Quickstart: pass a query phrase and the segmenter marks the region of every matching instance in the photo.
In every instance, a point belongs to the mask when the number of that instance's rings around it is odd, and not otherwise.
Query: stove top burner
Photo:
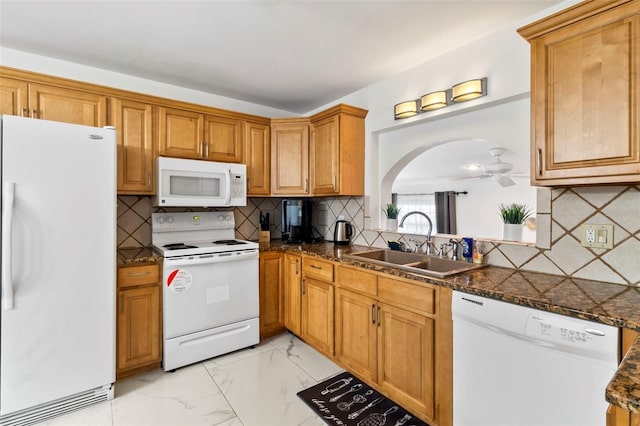
[[[166,248],[168,250],[174,250],[189,249],[198,248],[197,246],[189,245],[182,243],[173,243],[171,244],[167,244],[162,247]]]
[[[232,239],[228,239],[226,240],[217,240],[213,242],[213,244],[226,245],[239,245],[246,244],[246,242]]]

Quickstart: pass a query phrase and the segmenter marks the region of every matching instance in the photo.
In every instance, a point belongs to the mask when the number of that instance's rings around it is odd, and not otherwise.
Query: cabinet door
[[[153,194],[154,170],[153,116],[153,106],[130,100],[112,99],[110,121],[117,131],[118,155],[117,159],[118,167],[118,193]]]
[[[18,80],[0,77],[0,114],[3,114],[19,116],[29,116],[30,112],[28,109],[28,84]]]
[[[301,257],[297,255],[285,254],[284,259],[284,323],[285,327],[296,335],[300,336],[301,330]]]
[[[238,163],[242,163],[243,127],[243,122],[240,120],[214,116],[205,116],[205,125],[204,144],[205,150],[203,158],[208,160],[221,162]]]
[[[302,283],[301,333],[301,337],[312,346],[330,357],[334,356],[334,289],[333,284],[324,282],[305,276]]]
[[[376,313],[376,303],[374,299],[339,288],[335,291],[335,356],[339,363],[357,375],[371,382],[375,382],[377,378],[377,336]]]
[[[118,372],[138,367],[161,360],[160,295],[161,288],[157,285],[145,287],[139,287],[119,291],[117,327],[118,331],[117,364]]]
[[[106,96],[75,90],[31,83],[29,86],[29,108],[34,111],[34,118],[98,127],[104,127],[107,123],[107,100]]]
[[[162,156],[198,159],[202,159],[203,153],[203,148],[204,118],[203,114],[191,111],[167,108],[159,108],[159,154]]]
[[[266,252],[260,255],[260,334],[261,338],[270,336],[284,330],[282,280],[283,276],[282,265],[282,254],[275,252]]]
[[[640,69],[640,16],[637,12],[640,2],[636,1],[563,27],[532,40],[532,181],[538,185],[553,185],[603,183],[637,181],[640,173]]]
[[[339,193],[339,122],[340,118],[338,114],[313,124],[313,133],[311,145],[311,165],[310,169],[311,173],[312,191],[313,195],[333,195]]]
[[[271,194],[276,195],[309,195],[309,125],[286,125],[280,124],[272,126],[271,179]]]
[[[383,392],[387,393],[393,400],[409,409],[423,414],[431,419],[435,419],[435,345],[434,320],[430,318],[403,310],[383,303],[379,303],[378,319],[379,323],[378,340],[378,384]]]
[[[254,123],[246,123],[245,128],[245,145],[244,160],[247,167],[247,195],[252,196],[262,196],[270,194],[270,178],[271,156],[270,131],[270,127],[266,125]]]

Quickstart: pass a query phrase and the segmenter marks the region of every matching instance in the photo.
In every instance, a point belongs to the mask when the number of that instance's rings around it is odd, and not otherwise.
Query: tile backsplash
[[[481,241],[486,261],[494,265],[629,285],[640,285],[640,269],[637,264],[640,257],[640,186],[636,185],[557,188],[539,188],[537,203],[537,241],[535,245],[505,243],[497,241]],[[409,245],[408,238],[416,236],[362,228],[365,222],[363,197],[314,198],[313,223],[316,235],[322,235],[327,241],[332,239],[335,222],[341,215],[354,226],[353,243],[367,246],[386,247],[388,240],[400,240]],[[172,210],[153,207],[149,196],[118,196],[118,247],[141,247],[151,245],[151,212]],[[247,206],[234,208],[236,223],[236,238],[258,240],[259,211],[271,213],[271,239],[280,239],[280,198],[249,198]],[[580,247],[580,231],[583,223],[614,225],[614,248],[610,250]],[[439,237],[434,237],[435,244],[448,241]],[[194,211],[217,210],[213,209],[190,209]],[[172,211],[185,211],[185,209],[176,209]]]
[[[117,244],[119,248],[132,247],[145,247],[151,245],[151,212],[188,211],[213,211],[230,209],[202,208],[161,208],[152,206],[151,197],[147,196],[118,196],[118,215]],[[363,201],[361,197],[336,197],[330,198],[314,199],[314,210],[312,214],[314,234],[327,240],[332,240],[335,223],[341,215],[354,226],[354,238],[361,234],[364,221]],[[282,198],[262,198],[252,197],[247,199],[247,206],[233,208],[236,222],[236,238],[251,240],[258,240],[258,236],[260,212],[270,213],[271,229],[271,239],[281,239],[281,204]]]

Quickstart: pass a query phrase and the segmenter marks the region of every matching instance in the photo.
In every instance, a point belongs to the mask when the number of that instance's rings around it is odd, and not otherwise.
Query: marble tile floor
[[[145,425],[162,426],[185,426],[196,425],[219,426],[321,426],[325,423],[297,397],[296,393],[342,371],[338,366],[290,333],[286,333],[262,341],[255,349],[246,349],[178,369],[174,374],[158,369],[116,382],[115,399],[48,421],[37,426],[141,426]]]

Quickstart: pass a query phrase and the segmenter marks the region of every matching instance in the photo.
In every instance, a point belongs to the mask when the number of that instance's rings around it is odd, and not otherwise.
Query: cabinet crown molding
[[[518,29],[517,32],[528,41],[550,32],[577,22],[618,6],[624,5],[628,3],[636,3],[640,6],[640,0],[587,0],[555,13]]]
[[[368,113],[368,110],[345,104],[339,104],[326,110],[320,112],[311,116],[310,119],[311,122],[315,122],[336,114],[343,114],[352,115],[358,118],[364,119]]]

